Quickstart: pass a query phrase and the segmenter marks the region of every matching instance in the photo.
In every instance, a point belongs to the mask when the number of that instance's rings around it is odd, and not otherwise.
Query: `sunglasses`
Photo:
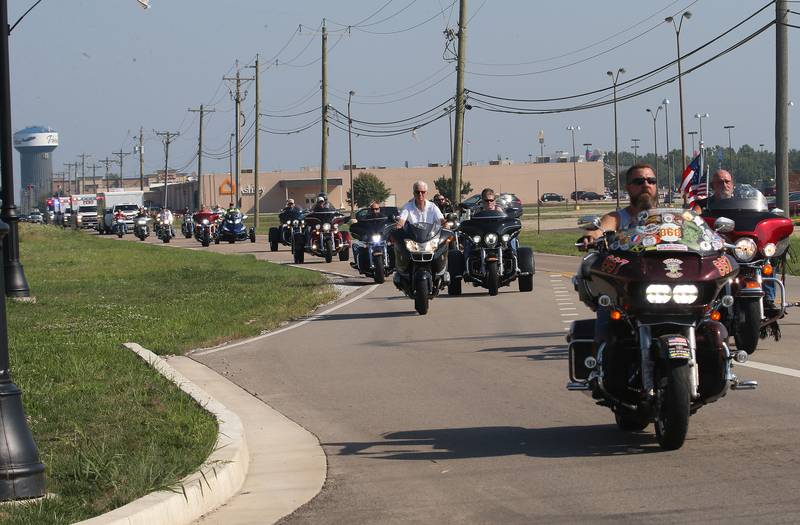
[[[414,193],[417,194],[423,194],[427,193],[427,190],[414,190]]]
[[[485,202],[495,202],[495,199],[485,199]]]
[[[638,177],[638,178],[631,179],[630,184],[635,185],[643,186],[646,182],[647,183],[651,185],[656,185],[658,180],[654,177]]]
[[[371,211],[380,211],[380,208],[370,208]]]

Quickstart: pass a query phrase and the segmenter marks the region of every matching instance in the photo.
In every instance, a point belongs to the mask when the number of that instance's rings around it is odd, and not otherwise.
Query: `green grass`
[[[181,353],[188,349],[255,334],[306,312],[335,296],[318,273],[258,262],[251,256],[236,257],[115,241],[49,227],[21,225],[21,258],[36,304],[7,302],[12,375],[23,391],[23,401],[41,457],[47,468],[47,491],[58,497],[24,506],[0,508],[0,522],[18,524],[70,523],[106,512],[152,491],[168,487],[197,468],[209,454],[216,440],[216,421],[179,390],[120,344],[133,340],[160,354]]]
[[[575,241],[581,236],[581,231],[577,229],[573,230],[551,230],[543,231],[539,234],[533,231],[523,229],[519,237],[520,246],[528,246],[533,248],[534,254],[539,253],[544,253],[564,255],[582,255],[574,246]]]

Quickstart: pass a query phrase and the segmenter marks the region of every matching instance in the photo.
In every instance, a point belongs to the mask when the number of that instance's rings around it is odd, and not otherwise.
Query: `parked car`
[[[578,190],[580,191],[570,193],[570,199],[572,200],[603,200],[603,196],[595,192],[590,191],[586,191]],[[576,192],[577,194],[577,199],[576,198]]]
[[[540,202],[559,202],[564,201],[564,197],[556,193],[543,193],[540,198]]]

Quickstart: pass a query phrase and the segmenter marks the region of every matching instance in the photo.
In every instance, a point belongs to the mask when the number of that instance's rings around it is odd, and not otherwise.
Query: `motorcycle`
[[[237,210],[226,212],[218,229],[218,237],[214,239],[216,244],[221,240],[227,241],[232,244],[238,241],[245,241],[249,239],[253,244],[257,241],[254,228],[247,228],[243,221],[248,217]]]
[[[427,314],[430,301],[438,295],[439,291],[449,284],[450,278],[448,271],[448,248],[454,236],[451,230],[443,229],[439,224],[421,223],[413,224],[406,222],[403,228],[393,230],[390,238],[395,248],[395,257],[396,271],[393,280],[396,287],[415,302],[415,310],[421,315]]]
[[[294,246],[293,241],[296,234],[302,234],[305,225],[304,218],[304,213],[302,209],[294,207],[290,209],[282,211],[279,215],[280,226],[276,227],[271,227],[268,232],[268,240],[270,247],[270,251],[277,251],[279,243],[291,248],[292,253],[294,253]]]
[[[350,217],[333,210],[320,210],[308,212],[305,216],[305,233],[295,233],[294,238],[294,264],[303,264],[305,253],[324,258],[327,264],[331,262],[334,254],[338,254],[340,262],[349,260],[350,237],[349,233],[340,231],[340,225],[349,222]]]
[[[117,234],[118,238],[122,238],[126,233],[127,235],[127,230],[126,219],[124,215],[120,215],[114,217],[112,225],[112,231]]]
[[[147,216],[137,216],[134,220],[134,235],[142,241],[144,241],[150,234],[150,230]]]
[[[159,216],[155,227],[156,231],[156,237],[164,243],[169,243],[171,239],[175,237],[175,232],[172,225],[172,221]]]
[[[185,238],[190,238],[193,236],[195,227],[192,216],[192,214],[187,211],[183,216],[181,227],[181,231]]]
[[[520,293],[533,291],[533,282],[535,271],[533,253],[530,248],[517,247],[517,239],[522,227],[520,219],[522,209],[508,208],[504,210],[482,210],[471,213],[471,218],[460,224],[460,230],[465,239],[465,252],[452,251],[449,258],[450,283],[447,290],[450,295],[460,295],[462,291],[462,281],[487,288],[490,296],[497,295],[500,287],[517,280]]]
[[[208,247],[213,239],[218,243],[217,224],[218,214],[207,211],[202,211],[194,214],[192,218],[194,226],[194,237],[204,247]]]
[[[737,348],[751,354],[756,350],[760,338],[765,338],[771,334],[777,342],[781,336],[778,320],[786,315],[785,287],[783,281],[776,277],[777,267],[783,266],[793,231],[792,221],[768,209],[767,201],[761,192],[749,185],[736,185],[733,190],[731,198],[725,199],[710,198],[703,214],[707,222],[712,223],[717,217],[724,216],[734,220],[735,230],[725,235],[731,253],[740,265],[739,276],[726,285],[726,294],[734,297],[734,303],[723,311],[722,321],[734,338]],[[780,299],[780,307],[765,309],[765,286],[768,282],[775,287],[776,297]]]
[[[590,391],[597,404],[612,409],[618,428],[627,431],[642,431],[653,421],[658,442],[662,449],[671,450],[682,447],[688,431],[689,417],[702,407],[723,397],[729,389],[754,389],[758,384],[753,381],[741,381],[733,374],[733,361],[746,362],[748,355],[743,351],[732,352],[727,345],[728,331],[720,321],[720,310],[732,305],[734,299],[724,291],[725,283],[737,277],[739,266],[735,259],[726,253],[719,233],[733,231],[733,221],[723,217],[716,219],[714,231],[694,212],[671,209],[655,209],[640,213],[638,225],[617,233],[607,232],[590,246],[594,251],[583,259],[573,283],[581,301],[593,310],[599,310],[597,319],[575,320],[568,331],[569,382],[566,389]],[[601,229],[598,217],[583,217],[581,227],[589,231]]]
[[[349,264],[361,274],[373,278],[375,282],[379,284],[384,282],[386,277],[394,271],[394,249],[388,242],[389,236],[394,227],[394,220],[398,213],[397,207],[382,207],[379,217],[370,217],[370,209],[363,209],[356,213],[356,222],[350,225],[350,233],[355,240],[352,243],[353,261]]]

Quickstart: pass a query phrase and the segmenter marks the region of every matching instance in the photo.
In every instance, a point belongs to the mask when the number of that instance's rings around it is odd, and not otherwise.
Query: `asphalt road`
[[[537,273],[532,294],[505,287],[497,297],[489,297],[482,289],[466,287],[464,296],[435,298],[427,316],[419,316],[390,282],[374,287],[343,262],[327,263],[307,255],[305,267],[355,276],[341,281],[358,286],[340,307],[301,326],[253,341],[193,355],[317,435],[329,459],[328,481],[320,495],[284,521],[290,523],[571,523],[586,520],[604,523],[796,523],[800,514],[800,456],[796,450],[800,431],[799,311],[783,322],[783,341],[763,341],[752,361],[776,366],[776,372],[737,366],[739,377],[759,380],[759,390],[734,392],[692,416],[686,444],[679,451],[661,452],[651,426],[640,434],[617,431],[612,414],[581,393],[566,392],[567,362],[564,334],[570,320],[591,315],[574,294],[569,278],[577,265],[575,258],[537,255]],[[278,263],[292,260],[287,248],[271,254],[263,237],[256,243],[221,244],[208,250],[252,254]],[[193,240],[175,239],[170,246],[204,249]]]

